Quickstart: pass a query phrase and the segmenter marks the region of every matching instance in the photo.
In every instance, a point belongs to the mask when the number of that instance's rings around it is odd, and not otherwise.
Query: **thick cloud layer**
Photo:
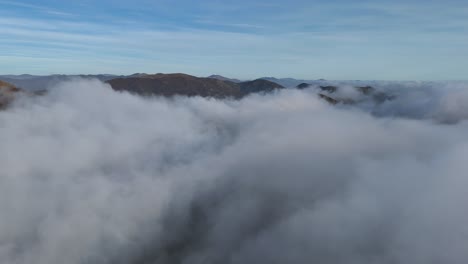
[[[398,99],[378,106],[331,106],[317,97],[315,90],[285,90],[275,94],[251,96],[240,101],[193,98],[143,98],[113,91],[108,86],[97,81],[75,81],[58,85],[45,96],[20,100],[6,112],[0,112],[0,263],[12,264],[179,263],[187,264],[210,263],[412,263],[466,263],[468,259],[468,229],[467,184],[468,128],[467,87],[439,90],[433,88],[414,90],[403,94],[397,89]]]
[[[360,108],[377,116],[396,117],[401,117],[415,119],[432,119],[442,123],[455,123],[468,118],[468,82],[464,81],[428,82],[395,82],[373,81],[369,82],[357,81],[343,81],[339,82],[327,82],[313,85],[312,88],[317,92],[322,92],[319,86],[328,85],[332,85],[339,88],[330,96],[335,99],[356,102],[351,106]],[[374,93],[370,95],[366,95],[356,89],[356,87],[364,87],[370,84],[376,89]],[[379,97],[378,92],[381,96],[391,98],[391,100],[375,100],[375,96]]]

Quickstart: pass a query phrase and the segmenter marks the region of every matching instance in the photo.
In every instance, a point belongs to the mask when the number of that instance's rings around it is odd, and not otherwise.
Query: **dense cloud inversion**
[[[0,112],[0,264],[82,264],[243,263],[396,263],[409,264],[446,263],[463,264],[468,261],[467,157],[468,153],[468,87],[394,89],[397,99],[378,105],[363,102],[357,106],[330,105],[318,98],[315,90],[285,90],[274,94],[251,96],[239,101],[196,98],[144,98],[112,91],[108,86],[97,81],[76,80],[57,86],[44,96],[19,100],[8,111]]]

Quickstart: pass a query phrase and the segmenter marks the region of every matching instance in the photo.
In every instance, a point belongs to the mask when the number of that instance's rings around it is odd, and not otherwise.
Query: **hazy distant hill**
[[[338,83],[335,81],[331,81],[323,79],[309,80],[299,79],[289,78],[285,78],[265,77],[260,78],[263,79],[271,81],[279,84],[285,87],[290,88],[296,87],[299,85],[304,83],[314,85],[324,85],[334,84]],[[358,82],[360,81],[341,81],[344,83],[348,83],[352,82],[353,83]]]
[[[207,77],[208,78],[216,79],[224,81],[229,81],[237,83],[243,82],[241,80],[229,78],[219,75],[212,75]]]
[[[209,97],[224,98],[228,97],[239,98],[252,93],[265,92],[270,92],[284,87],[278,84],[265,80],[257,79],[259,80],[238,83],[210,78],[201,78],[185,74],[166,74],[140,75],[137,77],[132,77],[118,78],[107,81],[115,91],[127,91],[141,95],[151,95],[172,96],[176,95]]]
[[[263,77],[259,79],[267,80],[273,82],[274,82],[288,88],[293,87],[295,87],[301,83],[308,82],[310,81],[305,80],[299,80],[291,78],[283,78],[267,77]]]
[[[243,94],[257,93],[266,92],[271,92],[277,89],[281,89],[285,87],[276,83],[266,80],[260,79],[256,79],[258,80],[249,81],[238,83]]]

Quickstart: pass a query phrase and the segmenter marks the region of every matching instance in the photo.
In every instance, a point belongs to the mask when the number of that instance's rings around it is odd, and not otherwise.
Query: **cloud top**
[[[467,263],[467,243],[466,179],[468,143],[464,86],[448,89],[394,89],[399,99],[380,105],[332,106],[318,98],[315,90],[285,90],[267,95],[253,95],[238,101],[197,98],[144,98],[112,91],[109,86],[98,81],[76,80],[55,86],[46,96],[20,99],[8,110],[0,113],[0,213],[0,262],[20,264],[147,263],[405,263]]]

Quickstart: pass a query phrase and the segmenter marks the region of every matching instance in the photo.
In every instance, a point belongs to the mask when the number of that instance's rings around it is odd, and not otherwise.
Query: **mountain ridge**
[[[115,91],[127,91],[131,93],[147,96],[174,96],[178,95],[185,96],[196,96],[220,98],[240,98],[253,93],[270,92],[285,88],[278,84],[265,80],[259,79],[253,81],[249,81],[237,83],[229,81],[212,78],[203,78],[181,73],[164,74],[163,73],[154,74],[140,75],[136,77],[131,77],[117,78],[106,81]]]

